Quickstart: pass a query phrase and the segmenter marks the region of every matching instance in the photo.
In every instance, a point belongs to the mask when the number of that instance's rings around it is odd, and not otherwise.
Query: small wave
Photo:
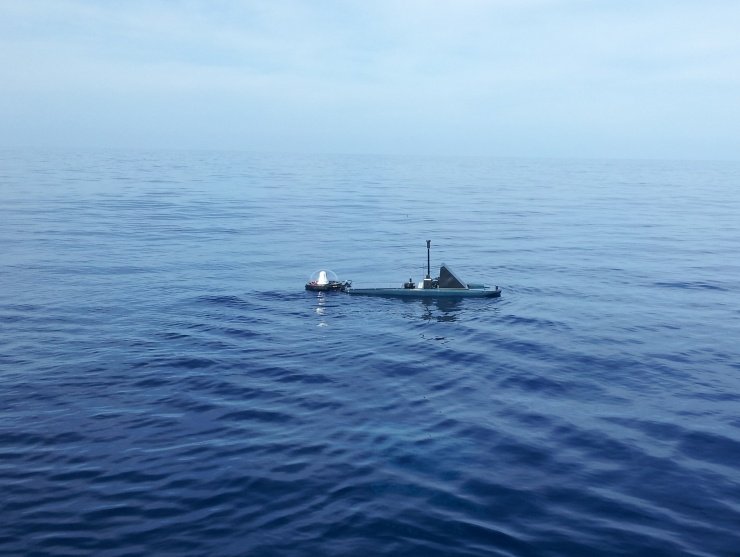
[[[254,409],[247,409],[238,411],[230,412],[221,416],[222,420],[242,422],[261,421],[271,423],[288,423],[293,421],[293,417],[285,413],[275,411]]]
[[[201,369],[216,366],[218,362],[212,359],[204,357],[158,357],[150,360],[142,361],[137,363],[137,367],[175,368],[186,369]]]
[[[719,283],[714,282],[696,281],[670,281],[666,282],[656,282],[652,284],[657,287],[666,288],[684,289],[693,290],[706,290],[728,292],[730,289],[723,286]]]
[[[533,327],[547,329],[568,330],[573,329],[565,323],[546,319],[525,317],[523,316],[511,315],[507,315],[502,317],[502,322],[514,325],[532,325]]]
[[[197,302],[218,306],[240,309],[254,309],[256,306],[246,299],[232,295],[207,295],[198,297],[194,300]]]
[[[720,434],[698,431],[693,431],[683,437],[679,444],[678,450],[687,456],[697,460],[718,464],[729,467],[736,470],[737,466],[740,461],[740,441]]]

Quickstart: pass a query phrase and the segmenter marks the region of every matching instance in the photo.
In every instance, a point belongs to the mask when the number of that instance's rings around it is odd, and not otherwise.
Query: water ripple
[[[285,157],[231,153],[103,153],[96,155],[4,155],[0,196],[0,378],[0,555],[277,555],[726,556],[737,554],[740,489],[739,363],[740,313],[730,294],[737,289],[738,167],[711,163],[486,160],[362,157]],[[309,272],[326,265],[356,283],[401,280],[426,273],[424,239],[433,240],[433,261],[448,260],[470,280],[503,285],[504,297],[496,300],[389,300],[304,292]]]

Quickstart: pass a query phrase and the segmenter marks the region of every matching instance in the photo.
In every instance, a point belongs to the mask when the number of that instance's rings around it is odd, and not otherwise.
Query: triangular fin
[[[446,264],[441,265],[438,286],[440,288],[458,288],[467,289],[468,287],[467,283],[461,279]]]

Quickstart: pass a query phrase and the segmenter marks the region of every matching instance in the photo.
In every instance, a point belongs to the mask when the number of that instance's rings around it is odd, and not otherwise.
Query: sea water
[[[0,166],[0,555],[273,555],[730,556],[740,552],[740,165],[732,162],[606,161],[366,156],[309,156],[206,152],[2,152]],[[357,286],[397,286],[426,274],[426,239],[432,240],[432,268],[446,262],[467,280],[503,288],[501,299],[403,300],[305,292],[304,283],[315,270],[326,267]]]

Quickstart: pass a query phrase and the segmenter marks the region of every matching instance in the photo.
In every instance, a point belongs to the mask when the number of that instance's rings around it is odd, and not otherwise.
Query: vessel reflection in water
[[[423,321],[452,322],[457,321],[460,313],[462,311],[464,302],[459,298],[402,298],[403,303],[411,305],[410,310],[409,317],[417,318],[420,316]],[[417,310],[421,307],[421,313]]]

